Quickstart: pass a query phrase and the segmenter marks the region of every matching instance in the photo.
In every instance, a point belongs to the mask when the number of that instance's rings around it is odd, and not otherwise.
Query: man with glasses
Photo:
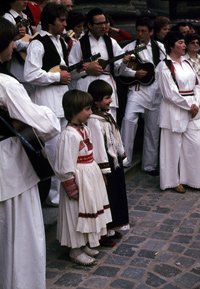
[[[90,10],[86,16],[86,22],[88,30],[85,34],[76,45],[73,46],[69,55],[69,65],[72,65],[78,62],[82,59],[86,59],[95,54],[100,53],[101,55],[101,59],[107,60],[119,55],[123,53],[122,49],[115,40],[110,38],[106,33],[106,26],[107,22],[104,13],[101,9],[95,8]],[[77,79],[77,83],[76,88],[87,92],[89,84],[93,81],[97,79],[101,79],[107,82],[112,86],[113,90],[112,98],[111,111],[116,119],[116,110],[118,106],[118,99],[116,91],[116,85],[113,76],[118,74],[118,69],[121,61],[108,65],[104,68],[97,63],[99,62],[89,63],[89,62],[84,64],[81,70],[72,72],[70,77]],[[126,63],[126,56],[124,60]]]

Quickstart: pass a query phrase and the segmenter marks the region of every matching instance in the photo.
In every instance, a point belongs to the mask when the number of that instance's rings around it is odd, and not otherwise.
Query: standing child
[[[99,252],[89,247],[99,247],[99,238],[107,233],[106,224],[112,221],[104,180],[100,170],[93,158],[93,147],[90,141],[90,130],[84,125],[88,120],[92,112],[91,107],[93,100],[90,94],[77,90],[70,90],[64,94],[62,103],[66,119],[68,120],[68,125],[61,134],[57,145],[55,169],[58,177],[61,181],[59,209],[57,236],[61,245],[70,247],[71,249],[69,254],[72,261],[84,265],[90,265],[94,263],[94,258]]]
[[[116,244],[108,237],[121,238],[123,235],[114,230],[117,229],[125,230],[129,229],[129,222],[126,190],[123,166],[122,165],[122,159],[126,158],[118,127],[111,113],[108,113],[112,99],[111,97],[112,93],[112,87],[106,82],[102,80],[95,80],[89,85],[88,92],[93,96],[93,113],[88,122],[88,126],[91,130],[92,136],[92,140],[94,147],[94,157],[99,166],[106,177],[107,181],[107,190],[113,221],[108,224],[108,234],[101,239],[100,244],[104,246],[112,246]]]

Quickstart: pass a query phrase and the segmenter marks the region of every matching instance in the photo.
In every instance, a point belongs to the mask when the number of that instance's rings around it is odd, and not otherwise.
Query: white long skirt
[[[162,128],[161,131],[160,154],[160,188],[163,190],[169,188],[174,188],[180,184],[184,184],[196,188],[200,188],[200,130],[188,130],[183,133],[179,133],[173,132],[167,129]]]
[[[57,229],[57,237],[62,246],[67,246],[71,248],[79,248],[86,245],[88,242],[91,247],[95,247],[99,246],[99,238],[107,233],[106,224],[112,221],[110,209],[108,208],[109,204],[106,189],[101,172],[97,164],[94,162],[89,164],[77,164],[75,177],[79,190],[79,201],[74,200],[70,200],[61,185],[60,195],[59,210]]]
[[[0,288],[5,289],[45,289],[46,287],[45,275],[46,269],[46,260],[45,239],[43,219],[39,194],[37,185],[19,195],[6,201],[0,202]]]

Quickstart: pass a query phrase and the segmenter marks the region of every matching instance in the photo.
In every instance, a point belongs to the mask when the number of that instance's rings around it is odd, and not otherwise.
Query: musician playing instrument
[[[121,134],[124,147],[128,162],[124,163],[124,167],[127,167],[131,165],[133,153],[134,141],[138,125],[139,114],[142,114],[144,118],[144,136],[142,160],[142,170],[153,175],[157,175],[158,159],[159,134],[158,117],[161,98],[161,94],[156,81],[147,86],[139,83],[135,85],[130,85],[128,88],[128,95],[125,113],[122,121]],[[145,44],[147,48],[137,54],[141,61],[153,63],[156,66],[162,58],[163,60],[165,56],[165,50],[163,44],[151,40],[151,36],[153,35],[153,25],[149,17],[141,17],[136,22],[136,31],[138,39],[124,47],[124,51],[133,49],[141,43]],[[136,71],[127,68],[122,72],[123,66],[119,71],[125,76],[130,76],[135,77],[142,81],[143,78],[147,75],[147,71],[140,69]]]
[[[31,42],[27,50],[27,57],[25,63],[25,72],[24,76],[26,80],[34,85],[34,90],[31,96],[32,99],[36,104],[48,106],[55,113],[59,120],[62,130],[66,125],[67,123],[64,117],[64,113],[62,107],[62,98],[65,92],[68,91],[68,84],[71,78],[69,72],[63,71],[54,73],[49,71],[53,66],[60,65],[66,65],[67,55],[67,46],[63,39],[60,37],[66,25],[67,12],[65,6],[51,2],[44,7],[41,14],[41,21],[42,29],[39,35],[36,36]],[[58,205],[59,201],[59,189],[60,183],[56,177],[52,178],[50,193],[46,201],[51,205]],[[55,150],[58,136],[45,144],[46,150],[53,165],[54,164]]]
[[[25,37],[25,34],[31,35],[33,34],[31,29],[29,25],[30,24],[27,18],[27,15],[23,12],[26,8],[28,1],[9,0],[3,5],[7,6],[6,13],[2,16],[5,18],[15,25],[17,29],[20,33],[21,37]],[[8,62],[7,67],[10,72],[23,84],[29,94],[29,96],[32,90],[32,85],[28,84],[25,80],[23,75],[24,73],[24,60],[21,55],[21,51],[22,53],[26,51],[29,43],[20,39],[15,41],[16,48],[15,48],[13,52],[12,59]]]
[[[121,54],[123,53],[123,51],[116,41],[105,34],[106,32],[106,19],[104,13],[101,9],[95,8],[88,12],[86,18],[86,22],[88,30],[82,38],[72,48],[68,59],[69,65],[71,65],[78,62],[82,59],[87,58],[93,54],[101,52],[101,58],[105,60]],[[106,81],[111,85],[113,89],[111,109],[113,115],[116,119],[116,112],[118,105],[118,99],[116,89],[116,85],[113,76],[118,74],[118,70],[120,61],[114,63],[114,65],[107,65],[104,70],[97,62],[91,64],[85,63],[82,71],[79,70],[72,73],[72,80],[73,78],[77,79],[77,83],[76,88],[87,92],[89,84],[93,81],[97,79],[101,79]],[[126,61],[126,55],[124,61]]]
[[[7,127],[0,121],[0,205],[0,272],[0,288],[9,289],[14,289],[18,288],[23,289],[46,289],[46,283],[45,276],[46,270],[46,259],[45,236],[42,212],[38,189],[39,179],[29,160],[20,140],[18,137],[12,135]],[[13,40],[16,33],[15,26],[7,20],[1,17],[0,20],[0,107],[8,117],[17,120],[34,128],[37,132],[43,141],[47,141],[56,136],[60,130],[60,125],[55,115],[49,108],[36,105],[31,100],[23,86],[4,68],[3,63],[10,60],[15,46]]]

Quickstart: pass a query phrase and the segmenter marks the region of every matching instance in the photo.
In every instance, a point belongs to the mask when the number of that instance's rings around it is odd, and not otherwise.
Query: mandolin
[[[138,46],[133,50],[129,51],[126,51],[126,52],[115,57],[111,58],[107,60],[102,59],[98,59],[98,61],[96,63],[100,65],[103,69],[105,69],[107,65],[108,65],[115,62],[116,61],[123,58],[125,56],[129,54],[134,54],[139,52],[145,49],[147,49],[145,45],[143,44],[142,44]]]
[[[134,85],[138,83],[145,86],[149,86],[150,85],[154,82],[155,78],[155,67],[153,63],[149,62],[142,62],[138,58],[134,59],[131,59],[128,64],[127,67],[135,71],[140,70],[142,70],[147,71],[147,75],[140,79],[136,77],[129,77],[120,75],[119,78],[120,82],[127,85]]]
[[[49,72],[60,72],[64,70],[70,72],[76,69],[81,67],[84,63],[89,62],[91,62],[99,58],[102,55],[99,53],[97,54],[95,54],[90,57],[70,66],[60,65],[55,66],[50,69]]]

